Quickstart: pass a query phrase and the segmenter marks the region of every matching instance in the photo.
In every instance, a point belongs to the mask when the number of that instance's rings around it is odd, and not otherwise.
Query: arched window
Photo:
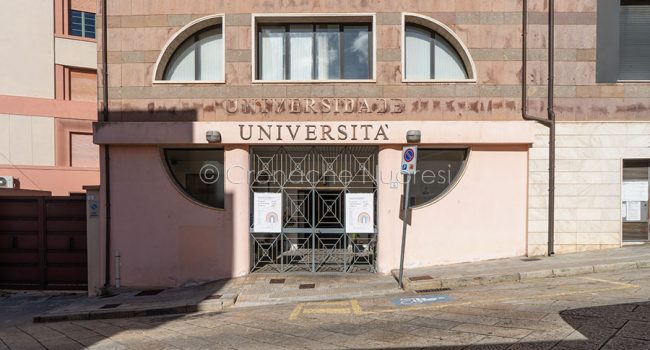
[[[176,50],[170,59],[165,69],[163,76],[163,80],[174,81],[218,81],[223,80],[223,59],[224,61],[222,27],[219,25],[206,28],[188,37]]]
[[[412,24],[405,24],[404,72],[406,80],[465,80],[469,78],[467,69],[461,57],[455,48],[443,36],[428,28],[420,25]]]
[[[183,193],[199,203],[215,208],[224,208],[225,200],[224,163],[224,153],[223,149],[189,149],[165,149],[163,153],[169,174],[173,177],[174,181]]]

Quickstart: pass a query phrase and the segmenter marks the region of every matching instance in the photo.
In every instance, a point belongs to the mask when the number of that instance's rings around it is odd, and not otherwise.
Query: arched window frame
[[[225,71],[226,33],[224,23],[224,14],[215,14],[208,16],[199,18],[187,24],[177,31],[166,43],[161,51],[155,64],[154,73],[152,76],[152,84],[221,84],[225,83]],[[216,80],[164,80],[164,75],[168,65],[170,64],[171,59],[184,42],[207,29],[216,26],[221,27],[221,32],[223,45],[221,65],[222,76]]]
[[[469,51],[459,36],[450,28],[441,22],[430,17],[414,13],[402,13],[401,54],[402,82],[406,83],[415,82],[442,83],[476,83],[476,67]],[[444,38],[456,51],[460,57],[464,65],[468,79],[451,80],[433,79],[406,79],[406,69],[405,49],[406,29],[407,25],[412,25],[427,29]]]

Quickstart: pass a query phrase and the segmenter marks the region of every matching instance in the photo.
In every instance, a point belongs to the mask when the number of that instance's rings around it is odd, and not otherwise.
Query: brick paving
[[[378,297],[362,297],[326,302],[311,301],[269,306],[232,308],[218,314],[175,315],[124,319],[93,320],[34,324],[22,322],[0,328],[0,349],[211,349],[501,349],[650,349],[650,268],[594,274],[462,288],[443,292],[454,299],[444,302],[398,307],[393,303],[395,298],[419,296],[413,293]]]

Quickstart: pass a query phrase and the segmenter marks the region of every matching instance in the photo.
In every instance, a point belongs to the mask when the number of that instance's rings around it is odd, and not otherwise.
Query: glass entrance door
[[[649,214],[648,202],[649,194],[649,188],[650,160],[624,160],[623,165],[623,178],[621,194],[621,208],[623,235],[623,242],[644,242],[650,240],[648,220]]]
[[[276,193],[281,195],[282,224],[278,232],[259,232],[251,224],[251,271],[272,272],[375,272],[376,216],[372,218],[373,233],[347,232],[346,227],[346,195],[354,193],[366,193],[372,197],[373,212],[376,212],[376,147],[259,147],[251,150],[251,223],[255,222],[254,193]]]

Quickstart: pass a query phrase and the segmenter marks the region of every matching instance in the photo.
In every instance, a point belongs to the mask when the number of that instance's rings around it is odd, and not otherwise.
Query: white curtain
[[[264,26],[261,31],[261,74],[260,76],[262,80],[284,80],[284,49],[285,47],[284,42],[285,28],[281,26]]]
[[[224,57],[223,52],[223,39],[221,31],[221,28],[215,28],[205,32],[200,35],[197,45],[200,51],[199,61],[200,67],[200,75],[197,80],[223,80],[223,61]]]
[[[190,37],[181,45],[173,55],[169,63],[165,72],[164,79],[165,80],[188,81],[195,80],[195,48],[194,37]]]
[[[335,79],[339,79],[340,77],[339,26],[337,25],[318,25],[316,33],[316,79],[320,80]]]
[[[432,79],[431,68],[432,64],[431,49],[432,33],[426,30],[415,27],[406,26],[405,45],[405,75],[406,79],[419,80]]]
[[[435,80],[462,80],[467,79],[467,77],[462,60],[459,56],[454,48],[444,39],[440,36],[436,34],[435,45]]]
[[[312,80],[313,56],[313,25],[291,25],[289,29],[290,61],[290,69],[289,80]]]

